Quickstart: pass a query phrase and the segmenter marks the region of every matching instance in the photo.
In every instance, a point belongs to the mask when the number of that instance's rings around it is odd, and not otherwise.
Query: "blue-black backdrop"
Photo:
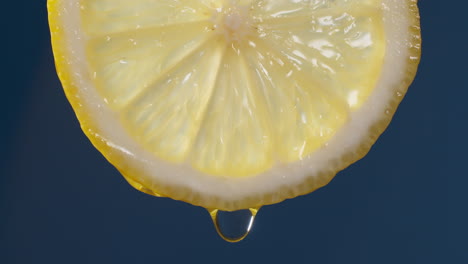
[[[2,61],[1,115],[0,218],[0,263],[181,263],[185,262],[226,263],[254,262],[263,263],[468,263],[467,215],[468,197],[465,192],[468,182],[467,163],[468,87],[467,26],[465,1],[421,0],[419,4],[422,18],[423,55],[418,74],[389,127],[365,158],[339,174],[328,186],[308,195],[265,207],[260,211],[252,233],[244,242],[229,245],[218,237],[204,209],[168,199],[150,197],[131,188],[113,167],[92,146],[82,132],[57,78],[50,47],[45,0],[5,1],[3,8]]]

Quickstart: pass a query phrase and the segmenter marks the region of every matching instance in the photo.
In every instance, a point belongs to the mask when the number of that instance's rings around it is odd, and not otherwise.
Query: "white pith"
[[[294,186],[304,181],[304,177],[309,177],[327,169],[331,161],[357,148],[368,135],[369,128],[385,114],[390,101],[397,92],[393,87],[399,87],[395,84],[401,81],[406,73],[405,66],[408,56],[406,46],[410,39],[407,2],[399,0],[383,0],[384,17],[387,43],[385,59],[380,80],[366,103],[356,112],[351,113],[350,120],[334,137],[327,146],[297,162],[286,164],[277,164],[265,173],[250,177],[235,179],[228,177],[211,176],[193,169],[188,165],[172,164],[158,159],[152,154],[143,149],[127,134],[120,123],[117,115],[111,111],[93,86],[92,78],[89,74],[84,48],[86,41],[80,27],[80,0],[69,0],[64,2],[61,15],[65,28],[70,68],[74,69],[74,85],[80,88],[77,95],[82,105],[92,116],[98,126],[99,136],[96,131],[89,131],[104,140],[117,154],[126,157],[127,166],[141,168],[145,173],[146,182],[153,182],[155,186],[147,187],[157,189],[157,182],[163,182],[166,186],[181,187],[210,196],[219,197],[225,200],[237,200],[241,198],[264,193],[271,193],[284,186]]]

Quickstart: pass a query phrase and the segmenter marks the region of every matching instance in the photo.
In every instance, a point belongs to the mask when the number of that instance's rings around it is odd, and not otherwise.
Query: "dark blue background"
[[[50,47],[45,0],[4,1],[2,45],[3,56],[1,113],[0,220],[0,263],[179,263],[183,262],[228,263],[283,263],[468,263],[467,213],[468,207],[467,139],[468,131],[468,70],[466,1],[420,0],[423,38],[423,55],[418,74],[389,127],[365,158],[342,172],[327,186],[311,194],[261,209],[251,235],[241,243],[229,244],[218,237],[205,209],[168,199],[150,197],[131,188],[113,167],[92,146],[82,132],[57,78]]]

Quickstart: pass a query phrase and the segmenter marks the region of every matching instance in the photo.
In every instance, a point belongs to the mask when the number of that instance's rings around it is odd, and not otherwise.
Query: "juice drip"
[[[215,209],[209,210],[210,215],[213,221],[215,228],[218,233],[225,241],[233,243],[241,241],[249,234],[251,230],[257,213],[260,208],[251,208],[232,212],[222,211]]]

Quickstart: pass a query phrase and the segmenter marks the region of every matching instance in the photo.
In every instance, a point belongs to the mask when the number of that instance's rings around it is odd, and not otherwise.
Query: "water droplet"
[[[258,211],[258,208],[252,208],[230,212],[225,211],[221,211],[217,209],[209,210],[211,216],[216,230],[221,237],[225,240],[232,243],[238,242],[244,239],[248,235],[251,230],[256,215]]]

